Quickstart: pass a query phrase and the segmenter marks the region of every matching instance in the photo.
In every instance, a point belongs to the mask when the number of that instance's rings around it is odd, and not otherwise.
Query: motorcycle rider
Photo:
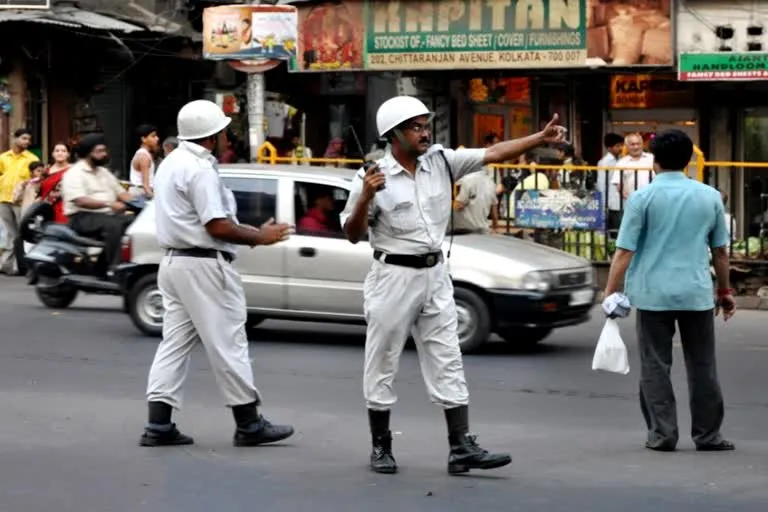
[[[103,241],[105,245],[97,264],[97,274],[101,277],[106,277],[110,269],[120,261],[122,236],[134,217],[123,215],[127,207],[125,203],[132,199],[131,194],[123,188],[117,179],[105,166],[110,160],[104,136],[99,134],[89,134],[82,138],[74,150],[79,160],[73,165],[61,180],[61,191],[64,213],[69,219],[70,227],[80,235],[97,239]]]

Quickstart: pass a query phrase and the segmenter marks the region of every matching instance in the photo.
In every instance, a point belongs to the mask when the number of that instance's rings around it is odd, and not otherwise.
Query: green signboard
[[[291,67],[295,71],[366,70],[434,70],[457,69],[563,68],[584,66],[587,58],[586,18],[586,0],[479,1],[475,0],[379,0],[357,1],[348,0],[340,3],[326,3],[299,7],[299,37],[297,57]]]
[[[678,72],[678,80],[683,81],[739,81],[768,80],[768,53],[759,52],[737,53],[683,53],[679,55]]]
[[[425,1],[385,1],[369,2],[365,47],[369,69],[432,69],[548,67],[573,67],[583,65],[586,58],[585,1],[543,0],[532,2],[481,2],[470,0],[441,2]]]

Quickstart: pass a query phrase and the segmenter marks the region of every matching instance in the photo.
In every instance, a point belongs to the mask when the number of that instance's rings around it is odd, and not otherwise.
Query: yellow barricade
[[[528,229],[516,225],[512,216],[500,219],[500,223],[506,233],[522,236],[526,233],[551,231],[553,235],[545,243],[551,244],[556,239],[556,246],[568,252],[596,262],[608,262],[614,251],[615,230],[609,231]],[[756,228],[752,219],[746,219],[756,211],[764,211],[753,205],[748,209],[746,199],[741,201],[738,212],[732,216],[742,218],[738,225],[734,222],[731,226],[731,249],[732,259],[740,261],[748,260],[768,263],[768,216],[764,226],[760,225],[759,229],[761,236],[750,236]],[[724,169],[728,174],[738,169],[753,169],[768,170],[767,162],[707,161],[700,147],[694,146],[694,154],[687,170],[689,176],[703,183],[708,170],[710,175],[708,179],[709,184],[720,190],[718,178]],[[256,160],[260,163],[294,165],[299,164],[321,166],[327,165],[354,168],[364,163],[362,159],[334,158],[299,158],[278,156],[278,148],[266,141],[258,150]],[[620,170],[613,167],[604,167],[585,165],[556,165],[507,163],[489,165],[494,171],[496,184],[501,183],[501,178],[512,170],[547,171],[565,171],[564,175],[570,171],[605,172]],[[768,171],[760,178],[764,186],[763,190],[768,191]],[[626,169],[624,172],[650,171],[650,168]],[[731,187],[736,195],[741,195],[736,186],[732,180]],[[454,197],[459,193],[459,184],[454,187]],[[768,194],[764,199],[768,204]],[[603,174],[599,180],[606,179]],[[727,206],[726,211],[733,211]]]

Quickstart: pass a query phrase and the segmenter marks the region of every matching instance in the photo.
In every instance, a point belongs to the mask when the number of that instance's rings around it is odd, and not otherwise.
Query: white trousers
[[[241,278],[234,268],[221,257],[217,259],[176,256],[164,256],[158,275],[158,286],[163,298],[164,311],[163,322],[163,339],[159,345],[148,377],[147,400],[166,403],[179,410],[183,396],[182,388],[187,375],[192,350],[199,341],[205,347],[216,381],[228,407],[256,402],[260,404],[260,395],[254,384],[245,327],[247,316],[246,303]]]
[[[364,284],[364,306],[367,329],[364,370],[364,396],[368,409],[387,410],[398,400],[393,385],[399,364],[399,359],[410,332],[416,342],[422,374],[431,401],[441,407],[450,408],[468,404],[469,398],[457,333],[457,316],[452,282],[445,266],[441,263],[432,268],[416,269],[383,263],[375,260]]]

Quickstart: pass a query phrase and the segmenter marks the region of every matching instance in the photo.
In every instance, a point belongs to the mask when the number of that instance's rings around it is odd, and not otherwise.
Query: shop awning
[[[47,10],[0,10],[0,23],[34,23],[54,25],[76,29],[83,29],[120,32],[125,33],[147,31],[146,27],[120,20],[104,15],[68,6],[57,6]]]

